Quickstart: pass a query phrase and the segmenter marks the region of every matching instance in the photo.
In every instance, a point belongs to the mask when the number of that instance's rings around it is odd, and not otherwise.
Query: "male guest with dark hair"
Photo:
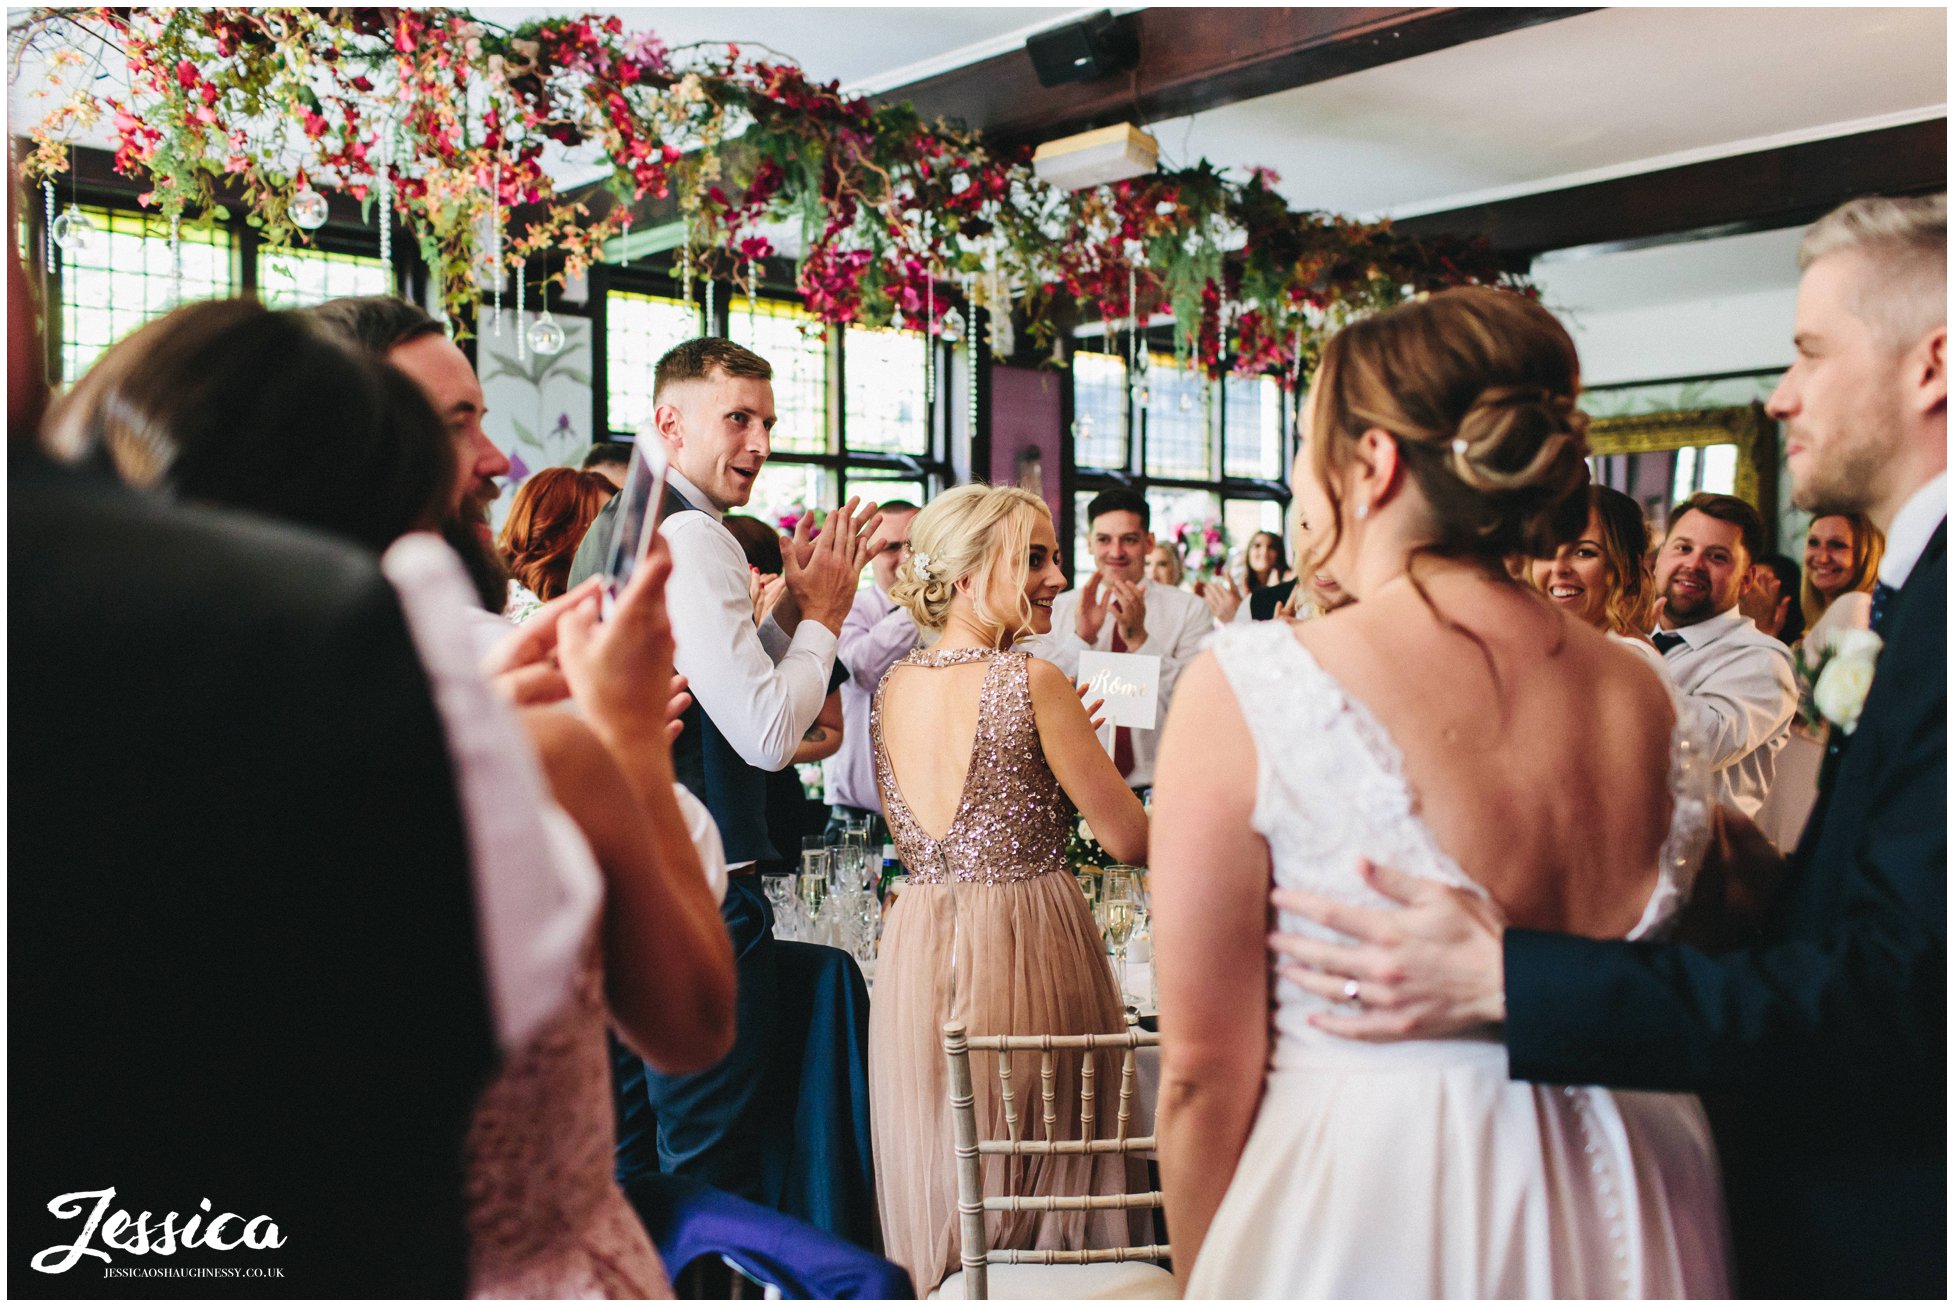
[[[621,441],[602,441],[593,444],[580,464],[583,470],[599,472],[621,490],[628,471],[631,454],[631,445]]]
[[[1790,650],[1759,630],[1738,606],[1753,584],[1753,563],[1763,555],[1764,527],[1760,515],[1747,503],[1733,496],[1699,493],[1677,505],[1654,567],[1654,583],[1663,605],[1652,637],[1683,700],[1684,719],[1715,773],[1718,800],[1753,818],[1764,804],[1798,704]]]
[[[1054,600],[1051,633],[1025,642],[1025,647],[1077,679],[1080,652],[1094,650],[1152,655],[1159,657],[1158,720],[1164,722],[1177,676],[1214,631],[1214,617],[1204,600],[1190,592],[1160,584],[1145,577],[1146,561],[1156,542],[1150,528],[1150,507],[1140,491],[1116,487],[1096,495],[1087,506],[1087,538],[1096,567],[1092,575]],[[1142,791],[1151,786],[1159,732],[1115,727],[1113,757],[1130,787]]]
[[[762,1148],[770,1112],[791,1112],[793,1105],[762,1103],[759,1093],[775,1029],[776,962],[770,909],[754,873],[758,862],[775,857],[766,822],[767,775],[786,766],[829,693],[838,635],[853,602],[877,517],[856,522],[854,501],[833,513],[819,537],[809,540],[806,528],[781,547],[786,594],[756,631],[745,554],[721,519],[747,502],[770,451],[775,415],[770,364],[732,341],[707,336],[678,345],[659,361],[654,378],[654,413],[640,439],[661,440],[671,462],[660,530],[670,545],[674,567],[666,593],[676,644],[675,663],[695,698],[673,752],[679,779],[709,807],[723,841],[731,878],[722,907],[738,964],[738,1028],[734,1050],[715,1070],[692,1076],[663,1076],[614,1048],[619,1098],[619,1179],[628,1186],[647,1169],[676,1172],[749,1199],[763,1199]],[[571,585],[600,570],[616,530],[618,498],[613,498],[594,520],[571,568]]]
[[[452,512],[442,526],[442,535],[465,563],[486,610],[499,614],[505,604],[508,576],[488,523],[488,510],[501,492],[496,480],[510,473],[510,459],[488,438],[483,424],[488,410],[482,387],[466,354],[450,339],[444,326],[414,304],[390,295],[335,298],[303,311],[315,321],[371,355],[393,365],[418,384],[453,437],[458,471]]]
[[[1325,1030],[1360,1038],[1440,1037],[1501,1022],[1512,1075],[1540,1082],[1706,1093],[1723,1160],[1741,1292],[1756,1297],[1944,1298],[1946,1294],[1946,458],[1946,203],[1941,197],[1855,200],[1817,222],[1802,244],[1793,361],[1767,407],[1787,428],[1787,461],[1799,507],[1821,514],[1867,512],[1888,538],[1872,606],[1881,648],[1868,693],[1832,703],[1844,748],[1826,761],[1818,805],[1784,871],[1783,891],[1749,945],[1713,955],[1682,944],[1606,942],[1506,927],[1485,898],[1378,868],[1371,883],[1406,907],[1375,911],[1281,890],[1275,903],[1357,939],[1357,947],[1282,936],[1283,974],[1314,993],[1340,1000],[1355,981],[1367,1012],[1319,1019]]]

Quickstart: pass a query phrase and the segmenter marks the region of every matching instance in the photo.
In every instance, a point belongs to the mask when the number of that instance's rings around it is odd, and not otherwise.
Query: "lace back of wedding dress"
[[[1434,840],[1406,778],[1402,753],[1366,705],[1350,696],[1294,637],[1286,622],[1227,628],[1210,645],[1238,701],[1256,747],[1257,777],[1252,826],[1270,845],[1274,883],[1367,907],[1395,906],[1364,884],[1356,869],[1362,858],[1481,895],[1485,893]],[[1685,900],[1708,831],[1709,793],[1701,755],[1677,724],[1668,783],[1674,811],[1663,847],[1657,885],[1631,938],[1653,935],[1672,921]],[[1283,1036],[1321,1045],[1324,1038],[1306,1024],[1306,1014],[1334,1006],[1287,982],[1278,982],[1279,1029]],[[1282,929],[1327,940],[1333,934],[1305,919],[1283,916]]]

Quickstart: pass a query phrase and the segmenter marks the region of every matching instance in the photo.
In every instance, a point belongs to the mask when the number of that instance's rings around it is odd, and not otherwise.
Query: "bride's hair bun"
[[[1027,578],[1029,542],[1034,519],[1041,515],[1049,519],[1049,509],[1039,497],[1017,487],[970,484],[947,491],[922,508],[911,523],[909,546],[897,569],[889,595],[924,631],[942,631],[959,581],[976,578],[970,590],[975,616],[997,636],[1014,638],[1031,629],[1032,614],[1024,593]]]
[[[1579,364],[1572,340],[1552,314],[1524,294],[1488,287],[1464,287],[1438,293],[1351,324],[1329,341],[1315,382],[1315,429],[1328,437],[1312,441],[1312,459],[1319,480],[1331,487],[1364,431],[1377,427],[1396,436],[1404,463],[1431,508],[1438,534],[1435,550],[1496,556],[1522,552],[1540,557],[1576,535],[1586,520],[1587,417],[1578,410]],[[1319,558],[1335,547],[1333,538],[1316,549]]]

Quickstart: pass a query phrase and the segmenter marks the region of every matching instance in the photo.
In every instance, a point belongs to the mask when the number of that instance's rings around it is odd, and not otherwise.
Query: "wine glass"
[[[1137,922],[1139,910],[1133,869],[1128,867],[1109,867],[1103,874],[1101,888],[1101,906],[1105,935],[1114,953],[1116,974],[1123,1003],[1125,992],[1127,946]]]
[[[795,937],[795,917],[798,911],[795,897],[797,888],[795,877],[783,874],[761,876],[763,891],[775,915],[777,932],[780,937],[790,939]]]

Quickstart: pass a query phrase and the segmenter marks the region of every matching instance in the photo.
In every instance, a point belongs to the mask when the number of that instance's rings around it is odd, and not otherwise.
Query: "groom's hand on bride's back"
[[[1502,938],[1506,922],[1487,897],[1366,862],[1361,865],[1365,883],[1402,907],[1368,908],[1299,890],[1276,888],[1270,898],[1277,911],[1303,916],[1347,938],[1334,943],[1276,931],[1268,937],[1282,976],[1314,994],[1342,1005],[1336,1011],[1312,1015],[1311,1024],[1336,1035],[1375,1041],[1446,1037],[1505,1021]]]

